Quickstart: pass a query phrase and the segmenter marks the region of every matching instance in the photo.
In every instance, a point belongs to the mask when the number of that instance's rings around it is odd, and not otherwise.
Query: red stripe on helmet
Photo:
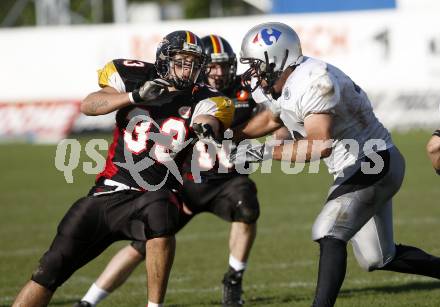
[[[222,47],[221,38],[215,35],[211,35],[211,39],[213,46],[213,53],[223,53],[224,51]]]
[[[190,31],[186,31],[187,37],[187,43],[194,44],[196,44],[196,39],[195,35],[191,32]]]

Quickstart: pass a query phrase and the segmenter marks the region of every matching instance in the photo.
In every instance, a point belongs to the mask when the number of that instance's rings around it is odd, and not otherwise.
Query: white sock
[[[164,305],[163,303],[159,304],[150,302],[149,300],[147,306],[148,307],[163,307]]]
[[[229,266],[233,268],[233,269],[237,271],[241,271],[246,269],[247,264],[246,262],[242,262],[238,260],[233,256],[230,253],[229,260]]]
[[[86,294],[82,299],[82,301],[86,301],[93,305],[94,306],[107,297],[110,293],[99,287],[94,283],[93,283]]]

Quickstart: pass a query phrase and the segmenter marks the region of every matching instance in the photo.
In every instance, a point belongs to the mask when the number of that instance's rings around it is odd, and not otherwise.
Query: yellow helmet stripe
[[[213,47],[213,53],[223,53],[223,48],[222,43],[220,37],[219,37],[215,35],[210,35],[211,40]]]
[[[186,42],[191,44],[195,44],[196,43],[196,39],[194,34],[192,32],[188,31],[186,31]]]

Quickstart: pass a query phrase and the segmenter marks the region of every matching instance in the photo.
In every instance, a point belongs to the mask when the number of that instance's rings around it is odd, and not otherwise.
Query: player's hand
[[[265,144],[254,145],[250,144],[240,145],[233,149],[229,157],[230,162],[236,164],[247,162],[252,163],[258,163],[271,158],[271,152],[266,148]]]
[[[211,142],[215,144],[216,146],[221,147],[221,143],[216,139],[215,134],[212,127],[208,124],[206,124],[194,123],[192,127],[199,140],[206,142]]]
[[[135,90],[131,92],[131,96],[133,99],[134,103],[147,103],[157,98],[161,95],[168,91],[168,87],[172,85],[169,82],[163,79],[158,78],[153,80],[145,82],[140,88]]]

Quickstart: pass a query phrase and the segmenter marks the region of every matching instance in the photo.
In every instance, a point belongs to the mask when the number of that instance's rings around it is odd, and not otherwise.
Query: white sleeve
[[[278,117],[280,114],[281,109],[277,100],[273,99],[271,95],[270,94],[266,94],[261,87],[257,87],[252,93],[252,97],[257,104],[261,104],[263,105],[271,111],[274,115]],[[253,81],[255,79],[252,79],[252,83]]]
[[[334,109],[340,100],[340,89],[337,83],[332,79],[331,74],[325,73],[313,81],[305,92],[300,101],[300,113],[303,120],[309,115],[319,113],[332,113]]]

